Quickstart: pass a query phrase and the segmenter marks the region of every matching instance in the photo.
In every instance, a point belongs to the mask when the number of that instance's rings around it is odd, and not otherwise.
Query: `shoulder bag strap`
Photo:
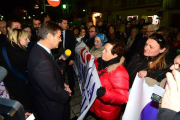
[[[6,62],[11,71],[17,76],[22,79],[28,83],[29,83],[28,79],[23,75],[14,69],[11,65],[8,58],[6,50],[6,47],[2,47],[2,51]]]

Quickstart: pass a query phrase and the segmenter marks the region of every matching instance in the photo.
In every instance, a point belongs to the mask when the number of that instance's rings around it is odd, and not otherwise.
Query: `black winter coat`
[[[3,81],[7,90],[8,90],[10,97],[10,99],[13,99],[19,101],[23,106],[25,110],[30,111],[32,108],[32,95],[30,85],[28,84],[23,80],[17,76],[11,71],[6,62],[2,53],[2,47],[0,47],[0,66],[5,67],[8,72],[7,76],[6,77]],[[28,56],[28,52],[25,51],[18,46],[19,45],[13,44],[13,46],[8,42],[6,42],[6,49],[8,58],[12,67],[17,71],[23,75],[27,77],[27,66]]]
[[[166,77],[166,73],[170,71],[169,69],[173,60],[169,57],[169,55],[166,56],[166,61],[165,59],[167,67],[166,69],[159,70],[155,70],[151,71],[148,66],[148,60],[150,60],[150,58],[147,58],[147,57],[142,54],[144,53],[138,54],[140,53],[136,54],[135,54],[132,58],[128,64],[127,62],[126,68],[129,74],[129,88],[131,88],[137,73],[142,70],[148,71],[147,72],[147,76],[145,77],[149,77],[155,79],[159,82],[160,82]]]

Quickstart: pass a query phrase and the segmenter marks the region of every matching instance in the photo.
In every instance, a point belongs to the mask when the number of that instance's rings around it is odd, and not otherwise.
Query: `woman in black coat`
[[[28,34],[26,31],[19,29],[13,29],[11,30],[10,30],[7,37],[7,41],[6,46],[5,46],[8,58],[11,65],[14,69],[24,76],[27,77],[27,69],[28,53],[26,49],[28,47],[28,43],[30,42],[28,38]],[[10,97],[10,99],[16,100],[20,102],[23,106],[25,110],[26,111],[31,112],[32,108],[32,95],[31,91],[30,84],[18,76],[13,72],[11,70],[8,65],[2,52],[2,46],[0,49],[0,66],[2,66],[7,69],[8,73],[6,78],[3,81],[7,90],[8,90]]]
[[[146,42],[146,44],[144,47],[144,51],[134,55],[130,62],[126,65],[126,68],[129,74],[129,88],[133,87],[132,86],[137,73],[140,78],[145,77],[150,77],[157,80],[159,82],[160,82],[167,76],[165,76],[167,71],[168,72],[171,65],[172,60],[171,57],[169,57],[168,53],[169,49],[169,45],[166,37],[162,35],[156,33],[152,34]]]

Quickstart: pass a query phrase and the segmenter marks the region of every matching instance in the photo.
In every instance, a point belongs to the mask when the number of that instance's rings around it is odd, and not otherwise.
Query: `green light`
[[[83,9],[83,12],[85,12],[85,9]]]
[[[63,4],[63,8],[66,9],[66,4]]]

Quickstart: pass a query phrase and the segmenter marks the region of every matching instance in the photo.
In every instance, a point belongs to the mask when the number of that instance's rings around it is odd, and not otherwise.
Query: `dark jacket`
[[[89,48],[90,50],[94,45],[94,41],[95,37],[92,37],[90,38],[86,40],[85,39],[85,43]]]
[[[47,51],[39,45],[35,44],[30,53],[28,61],[28,74],[30,82],[32,86],[32,88],[37,116],[39,118],[42,120],[61,120],[63,117],[64,106],[66,102],[67,102],[69,98],[69,94],[68,92],[64,90],[64,79],[60,69],[57,63]]]
[[[5,35],[1,34],[0,35],[0,46],[5,46],[7,40]]]
[[[69,58],[65,61],[68,62],[71,60],[74,60],[75,52],[75,41],[73,32],[69,30],[66,30],[65,33],[65,50],[68,49],[72,50],[71,51],[71,53],[70,57],[67,57]]]
[[[27,110],[31,110],[32,104],[32,95],[30,85],[28,84],[23,80],[17,76],[11,71],[6,62],[2,53],[2,47],[0,47],[0,66],[5,67],[8,72],[7,76],[3,81],[10,95],[10,98],[16,100],[17,100],[22,104],[26,111]],[[18,46],[19,45],[13,44],[13,46],[8,42],[6,42],[6,49],[8,58],[12,67],[17,71],[23,75],[27,77],[27,66],[28,56],[28,52],[25,51]]]
[[[109,40],[116,39],[120,40],[120,34],[118,30],[114,35],[109,35],[111,34],[107,33],[106,36],[108,39]]]
[[[176,112],[172,110],[164,108],[160,108],[159,111],[157,118],[157,120],[180,120],[180,112]]]
[[[31,36],[32,39],[31,40],[35,43],[37,43],[38,39],[39,40],[36,32],[38,31],[34,29],[32,31],[32,38]]]
[[[147,76],[145,77],[150,77],[157,80],[159,82],[160,82],[166,77],[166,73],[170,71],[169,69],[171,65],[172,61],[171,57],[168,56],[170,55],[166,55],[166,61],[165,59],[167,67],[166,69],[158,70],[151,71],[148,66],[148,60],[150,60],[150,58],[147,58],[147,57],[143,55],[143,51],[142,53],[139,53],[134,55],[129,63],[127,63],[126,68],[129,74],[129,88],[131,88],[137,73],[142,70],[148,71],[147,72]]]

